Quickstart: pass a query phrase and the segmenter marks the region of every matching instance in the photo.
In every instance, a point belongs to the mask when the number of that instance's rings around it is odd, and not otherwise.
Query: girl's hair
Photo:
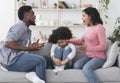
[[[69,28],[65,26],[61,26],[61,27],[56,28],[58,29],[53,30],[51,35],[50,36],[48,40],[48,42],[55,43],[57,43],[58,40],[64,40],[72,38],[72,34],[70,29]]]
[[[99,24],[97,23],[103,24],[103,22],[101,18],[100,19],[100,15],[96,8],[90,7],[87,8],[82,11],[85,12],[87,14],[89,14],[87,15],[91,17],[91,20],[93,24],[94,25]]]

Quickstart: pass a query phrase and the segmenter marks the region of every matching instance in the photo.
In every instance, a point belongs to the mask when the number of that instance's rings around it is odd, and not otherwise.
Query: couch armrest
[[[118,55],[117,66],[120,67],[120,54]]]

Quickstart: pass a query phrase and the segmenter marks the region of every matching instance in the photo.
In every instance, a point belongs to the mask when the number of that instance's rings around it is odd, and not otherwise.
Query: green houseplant
[[[102,4],[102,11],[104,12],[103,16],[105,24],[107,24],[107,19],[109,18],[107,14],[108,8],[110,1],[111,0],[100,0],[100,1]]]
[[[120,43],[120,18],[119,16],[116,20],[114,28],[114,30],[111,36],[108,37],[109,41],[110,39],[113,44],[115,41],[119,41]],[[119,45],[120,47],[120,44]]]

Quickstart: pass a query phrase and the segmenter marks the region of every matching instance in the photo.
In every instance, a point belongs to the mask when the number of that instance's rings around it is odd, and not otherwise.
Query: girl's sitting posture
[[[64,70],[64,68],[71,68],[72,64],[72,60],[74,57],[76,53],[76,51],[75,47],[72,43],[68,43],[68,39],[72,38],[72,34],[68,27],[61,27],[57,28],[55,31],[54,29],[51,35],[50,34],[49,42],[52,42],[53,44],[51,48],[51,59],[53,60],[55,69],[53,70],[56,74],[58,71]]]

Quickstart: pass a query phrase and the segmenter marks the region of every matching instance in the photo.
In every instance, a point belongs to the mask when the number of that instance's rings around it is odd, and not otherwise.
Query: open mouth
[[[85,20],[83,20],[83,23],[85,23]]]

